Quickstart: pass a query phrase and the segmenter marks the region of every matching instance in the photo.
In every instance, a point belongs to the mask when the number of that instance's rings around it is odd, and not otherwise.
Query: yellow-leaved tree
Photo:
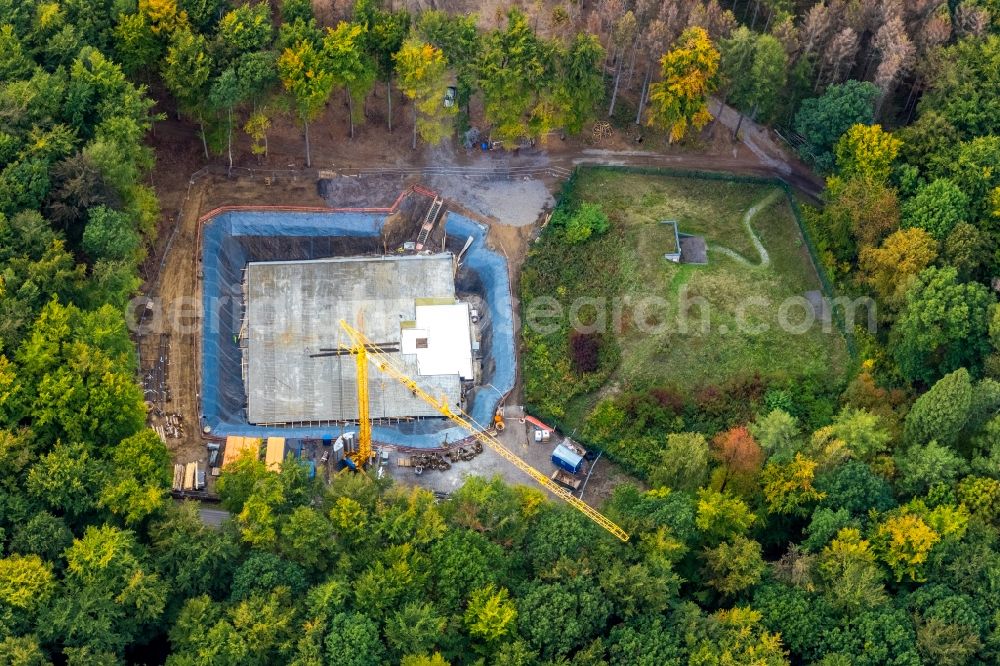
[[[690,127],[700,129],[712,119],[707,105],[708,97],[716,87],[720,56],[703,27],[692,27],[683,32],[677,42],[676,48],[664,54],[660,61],[662,80],[650,85],[648,124],[668,129],[671,142],[682,139]]]
[[[912,581],[924,581],[922,570],[931,549],[942,537],[918,515],[908,513],[902,515],[891,517],[877,527],[876,540],[881,558],[892,569],[897,581],[902,581],[904,577]]]
[[[457,105],[445,105],[447,82],[448,64],[441,49],[415,38],[406,39],[401,49],[394,56],[399,87],[406,96],[413,101],[414,121],[413,148],[415,149],[418,135],[429,144],[437,144],[447,136],[451,129],[451,120],[458,110]]]
[[[879,125],[855,124],[839,139],[835,147],[836,160],[839,177],[844,180],[859,178],[871,183],[886,183],[891,172],[891,167],[902,145],[901,141],[882,129]]]
[[[859,255],[859,265],[865,280],[874,290],[881,304],[895,313],[905,302],[906,292],[918,274],[936,259],[938,252],[938,242],[922,228],[914,227],[896,231],[888,236],[879,247],[863,247]]]

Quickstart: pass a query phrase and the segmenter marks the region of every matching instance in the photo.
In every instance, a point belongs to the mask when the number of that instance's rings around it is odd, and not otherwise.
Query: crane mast
[[[508,449],[494,436],[486,432],[485,428],[462,410],[453,408],[446,400],[437,398],[426,392],[410,377],[396,366],[380,348],[368,341],[364,334],[350,325],[346,320],[340,320],[340,325],[351,340],[350,352],[354,354],[358,364],[358,397],[359,407],[364,404],[364,414],[368,413],[367,406],[368,402],[367,365],[369,361],[380,371],[400,383],[442,415],[469,431],[471,435],[529,476],[539,484],[570,505],[622,541],[628,541],[629,536],[621,527],[559,485]],[[370,458],[371,436],[370,421],[362,416],[360,424],[363,434],[367,425],[368,458],[363,459],[366,464]],[[361,451],[366,437],[362,434],[357,458],[361,459]],[[363,363],[365,380],[361,382]]]

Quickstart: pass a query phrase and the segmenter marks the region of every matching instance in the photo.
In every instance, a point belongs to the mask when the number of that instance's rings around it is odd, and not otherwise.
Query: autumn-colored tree
[[[830,201],[824,214],[838,239],[847,234],[859,248],[876,246],[887,236],[899,228],[900,220],[900,210],[898,196],[896,190],[880,182],[875,182],[860,178],[853,178],[845,181],[839,178],[829,178],[828,183],[828,194]]]
[[[846,179],[859,178],[869,183],[886,183],[890,174],[892,165],[903,142],[884,131],[879,125],[870,125],[855,124],[839,139],[834,149],[839,178]]]
[[[922,228],[916,227],[896,231],[888,236],[879,247],[867,247],[862,249],[859,255],[859,265],[865,280],[874,290],[881,304],[895,312],[904,304],[907,291],[917,275],[937,258],[938,243]]]
[[[878,526],[875,539],[880,556],[892,570],[898,582],[905,578],[917,582],[925,580],[923,569],[932,548],[941,538],[922,518],[909,512],[889,518]]]
[[[764,458],[762,449],[746,427],[741,426],[719,433],[712,441],[712,453],[714,458],[720,462],[724,473],[719,484],[719,491],[724,490],[727,484],[733,476],[754,473],[760,468]]]
[[[322,53],[326,66],[331,73],[335,84],[345,89],[348,101],[351,139],[353,138],[355,122],[363,119],[363,101],[372,88],[376,77],[375,61],[364,51],[364,41],[366,29],[363,24],[342,21],[334,28],[328,28],[323,40]]]
[[[450,130],[450,122],[458,110],[457,105],[445,106],[445,90],[448,66],[441,49],[415,38],[409,38],[394,56],[399,85],[404,94],[413,101],[414,123],[413,141],[412,148],[416,148],[418,134],[424,141],[433,145],[438,143],[446,137]]]
[[[719,52],[712,44],[705,30],[700,28],[690,28],[682,33],[674,49],[665,53],[660,62],[662,80],[650,85],[648,124],[668,129],[670,141],[678,141],[685,136],[689,128],[700,129],[712,118],[706,103],[708,96],[715,89],[720,58]]]
[[[764,468],[761,479],[765,498],[770,512],[780,514],[807,515],[812,504],[824,498],[826,494],[817,490],[813,485],[817,463],[797,453],[794,460],[784,464],[778,463],[771,463]]]

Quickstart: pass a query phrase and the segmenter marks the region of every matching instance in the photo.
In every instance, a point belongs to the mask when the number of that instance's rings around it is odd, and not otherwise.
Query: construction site
[[[243,455],[256,456],[275,472],[288,457],[298,459],[320,478],[364,467],[403,483],[423,485],[444,496],[461,486],[467,476],[502,476],[510,483],[537,483],[586,512],[593,511],[578,499],[587,491],[601,500],[625,475],[524,412],[518,404],[515,279],[536,224],[509,223],[428,189],[417,174],[321,174],[320,179],[214,179],[194,183],[180,209],[175,235],[169,239],[155,291],[162,326],[139,339],[150,422],[175,454],[174,496],[213,500],[214,482],[225,466]],[[484,182],[482,200],[500,200],[512,186],[522,208],[536,206],[536,222],[541,222],[552,198],[542,181],[508,176]],[[199,301],[197,326],[177,326],[191,294]],[[269,204],[244,205],[250,188],[268,195]]]

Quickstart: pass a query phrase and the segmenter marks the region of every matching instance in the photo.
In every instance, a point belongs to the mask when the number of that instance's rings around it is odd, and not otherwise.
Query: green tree
[[[26,392],[25,397],[33,426],[37,433],[56,439],[104,446],[119,441],[137,432],[145,421],[145,407],[139,387],[135,384],[133,348],[121,315],[108,305],[91,312],[83,312],[74,306],[64,306],[52,300],[44,308],[17,354]]]
[[[72,544],[73,536],[63,519],[43,511],[36,514],[23,524],[14,530],[10,543],[11,552],[26,555],[36,555],[49,562],[58,562],[61,558],[64,551]]]
[[[326,664],[333,666],[377,666],[382,663],[382,659],[385,648],[380,639],[378,627],[372,620],[360,613],[355,612],[347,613],[342,612],[332,615],[330,622],[330,627],[326,640]]]
[[[896,468],[899,476],[897,485],[901,492],[910,495],[921,495],[936,484],[951,484],[969,469],[965,460],[953,450],[932,440],[926,444],[914,444],[895,457]]]
[[[229,583],[236,565],[239,552],[237,540],[228,529],[216,530],[204,523],[198,513],[198,504],[194,502],[186,502],[170,506],[164,516],[150,525],[150,551],[157,570],[169,584],[171,592],[178,599],[185,599],[204,593],[218,598],[229,592]]]
[[[788,460],[794,455],[801,444],[798,440],[800,435],[798,419],[781,409],[774,409],[756,420],[748,429],[769,457],[780,460]]]
[[[891,440],[891,434],[886,428],[881,418],[877,415],[865,410],[846,407],[835,417],[832,427],[834,436],[844,441],[854,457],[865,460],[869,460],[882,453],[888,448]]]
[[[233,115],[234,107],[238,105],[247,94],[244,82],[240,79],[236,67],[230,66],[225,69],[212,81],[209,91],[208,102],[211,107],[225,111],[226,117],[225,123],[229,172],[231,173],[233,165],[232,136],[233,132]]]
[[[762,625],[762,617],[760,613],[747,607],[737,607],[731,609],[718,611],[709,618],[704,636],[699,638],[692,648],[688,663],[692,665],[729,664],[753,664],[761,666],[787,666],[788,661],[779,635],[768,632]]]
[[[921,99],[920,108],[922,112],[934,111],[949,122],[963,138],[1000,134],[1000,75],[997,70],[1000,63],[1000,37],[994,34],[982,39],[964,39],[946,48],[942,54],[939,65],[929,82],[929,89]]]
[[[584,202],[566,219],[555,220],[556,225],[562,225],[565,230],[566,241],[571,244],[581,243],[593,237],[603,235],[610,227],[610,221],[600,205]]]
[[[581,33],[577,34],[569,48],[560,58],[560,68],[555,95],[564,117],[563,125],[568,133],[576,134],[581,131],[585,122],[592,118],[596,107],[604,97],[605,90],[600,67],[606,56],[605,52],[596,35]]]
[[[521,634],[525,636],[533,647],[539,650],[543,658],[551,659],[566,655],[572,650],[579,647],[604,626],[610,611],[610,605],[594,582],[584,577],[576,577],[562,582],[544,583],[535,586],[526,593],[518,605],[518,620]]]
[[[61,512],[74,519],[78,519],[94,509],[97,503],[96,495],[99,491],[103,481],[99,462],[92,457],[83,445],[65,445],[60,443],[55,446],[52,451],[41,457],[32,467],[28,475],[26,487],[29,493],[52,509]]]
[[[734,105],[740,112],[740,118],[733,136],[738,136],[745,114],[766,119],[771,117],[777,107],[778,95],[786,83],[788,58],[780,42],[773,36],[766,34],[755,34],[742,25],[734,31],[729,38],[720,41],[719,48],[721,54],[720,74],[726,94],[726,100]]]
[[[335,552],[335,545],[332,525],[324,515],[315,509],[303,506],[295,508],[281,526],[280,549],[289,560],[298,563],[310,572],[321,572],[326,570],[332,565]]]
[[[517,609],[506,588],[491,585],[472,591],[468,606],[464,614],[464,623],[471,637],[494,645],[514,632],[518,613]]]
[[[962,367],[975,369],[980,366],[983,356],[989,351],[987,338],[988,312],[995,299],[984,286],[974,283],[958,283],[956,269],[931,267],[921,272],[907,293],[906,304],[895,329],[894,356],[904,376],[912,380],[931,381],[944,374]]]
[[[431,603],[410,602],[391,614],[386,621],[385,632],[387,643],[397,655],[430,652],[441,640],[447,625],[447,618],[439,613]]]
[[[933,440],[945,445],[954,444],[969,418],[973,397],[973,389],[968,370],[960,368],[937,381],[929,390],[917,399],[907,416],[905,423],[905,436],[908,441],[915,444],[925,444]]]
[[[515,141],[531,134],[527,118],[552,64],[543,44],[531,30],[523,13],[516,9],[508,11],[506,28],[492,31],[483,42],[477,62],[479,84],[484,96],[484,117],[492,126],[492,134],[502,141]]]
[[[89,211],[89,219],[83,235],[82,247],[94,261],[102,259],[135,261],[140,247],[140,239],[127,215],[104,206],[99,206]]]
[[[895,506],[892,490],[885,479],[873,473],[870,467],[861,461],[853,460],[846,463],[826,474],[819,476],[816,483],[817,489],[827,494],[821,505],[834,510],[845,509],[854,517],[865,517],[869,510],[883,512]]]
[[[146,428],[117,444],[111,451],[109,472],[100,492],[100,504],[122,518],[127,525],[135,525],[165,509],[171,480],[170,467],[171,458],[164,443],[153,430]]]
[[[205,131],[206,95],[212,67],[207,41],[204,36],[187,30],[179,30],[172,37],[163,62],[161,73],[164,84],[177,100],[179,109],[195,118],[199,124],[205,159],[209,158],[208,146]]]
[[[457,111],[457,107],[446,107],[444,103],[444,92],[447,74],[447,65],[442,50],[410,37],[394,56],[400,88],[404,94],[413,101],[414,125],[413,141],[412,148],[416,148],[418,134],[425,141],[432,144],[437,144],[446,137],[449,130],[449,120]]]
[[[980,136],[951,147],[946,156],[944,165],[933,174],[949,178],[969,199],[969,220],[986,222],[986,228],[995,239],[1000,231],[997,227],[996,205],[993,200],[995,189],[1000,186],[1000,136]]]
[[[100,527],[87,527],[83,535],[66,551],[67,569],[64,585],[65,592],[57,602],[48,606],[39,626],[40,638],[49,642],[59,641],[65,646],[87,648],[99,652],[120,652],[138,636],[158,623],[165,607],[167,592],[164,582],[144,563],[144,552],[136,540],[134,533],[105,525]]]
[[[761,554],[760,543],[742,536],[738,536],[730,541],[725,541],[713,548],[706,549],[705,554],[707,584],[722,594],[730,597],[757,584],[761,579],[766,567]]]
[[[708,538],[717,542],[744,534],[756,522],[756,516],[743,500],[727,494],[707,489],[698,489],[698,495],[696,525],[701,532],[705,533]]]
[[[824,583],[824,592],[827,599],[833,607],[843,612],[851,614],[886,603],[887,599],[882,578],[883,574],[876,564],[875,553],[869,541],[862,538],[858,530],[844,527],[830,544],[823,549],[818,566],[818,571]]]
[[[948,264],[957,269],[959,280],[968,281],[978,277],[983,273],[983,268],[990,260],[990,240],[984,232],[972,224],[959,221],[945,239],[943,245],[943,257]]]
[[[902,210],[904,226],[922,228],[932,235],[937,241],[944,241],[958,224],[967,222],[969,199],[953,182],[945,178],[939,178],[919,188],[914,196],[903,204]]]
[[[650,475],[650,483],[656,487],[665,486],[675,490],[693,492],[702,486],[708,478],[709,456],[708,443],[701,433],[677,433],[668,435],[659,463],[655,466]]]
[[[410,25],[410,15],[406,10],[390,12],[381,10],[376,0],[360,0],[354,4],[354,21],[364,26],[367,39],[367,49],[374,59],[378,68],[378,75],[386,84],[387,116],[388,131],[392,132],[392,77],[396,67],[395,58],[406,38]]]
[[[309,138],[309,125],[321,112],[333,89],[336,79],[325,58],[311,41],[300,40],[291,47],[286,48],[278,59],[278,72],[285,90],[290,93],[294,111],[304,128],[306,155],[306,166],[311,168],[311,154]]]
[[[875,84],[850,80],[845,83],[830,85],[821,97],[804,100],[795,117],[794,129],[806,139],[800,150],[802,157],[824,171],[831,171],[834,164],[833,148],[842,135],[855,124],[871,125],[874,120],[874,110],[879,91]]]

